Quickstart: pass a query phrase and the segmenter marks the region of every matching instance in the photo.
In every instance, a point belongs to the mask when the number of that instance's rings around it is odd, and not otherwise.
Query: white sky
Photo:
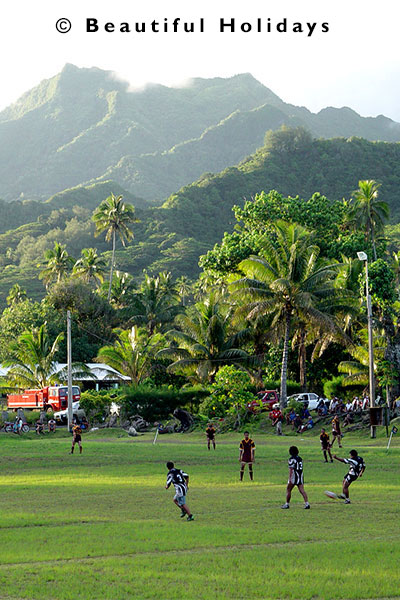
[[[2,3],[0,10],[0,47],[2,59],[0,109],[14,101],[25,91],[59,72],[67,61],[81,67],[95,67],[115,71],[120,77],[139,87],[149,81],[176,86],[191,77],[225,77],[248,71],[284,100],[317,111],[326,106],[349,106],[365,116],[383,114],[400,122],[400,80],[399,41],[400,3],[396,0],[221,0],[166,0],[162,1],[108,0],[15,0]],[[205,33],[192,34],[85,33],[86,17],[97,18],[101,22],[136,22],[179,18],[188,21],[205,18]],[[311,37],[298,33],[267,33],[266,28],[268,16],[274,25],[286,16],[289,24],[295,21],[308,22],[329,22],[330,33],[315,32]],[[219,18],[236,19],[236,23],[253,22],[258,17],[262,18],[263,31],[259,33],[219,33]],[[56,32],[55,23],[62,16],[72,21],[72,30],[64,35]]]

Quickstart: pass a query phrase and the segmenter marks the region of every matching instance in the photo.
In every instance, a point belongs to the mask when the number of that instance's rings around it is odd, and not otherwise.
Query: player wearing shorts
[[[304,509],[310,509],[310,505],[308,501],[308,497],[304,489],[303,466],[302,458],[299,455],[299,449],[295,446],[291,446],[289,449],[290,456],[288,460],[289,472],[289,478],[287,486],[286,499],[286,503],[281,506],[282,509],[289,509],[290,507],[291,493],[293,488],[297,486],[299,491],[303,497],[305,502]]]
[[[165,489],[168,489],[172,483],[175,489],[175,494],[173,501],[177,507],[181,509],[181,518],[187,515],[187,521],[193,521],[194,517],[186,503],[186,496],[188,489],[189,475],[181,470],[175,468],[173,462],[169,461],[166,464],[168,471]]]
[[[332,447],[336,439],[338,440],[338,444],[340,449],[342,447],[341,443],[342,433],[341,435],[340,422],[339,418],[337,415],[333,418],[332,423],[332,433],[333,439],[331,444],[331,448]]]
[[[240,481],[243,481],[243,477],[246,464],[248,465],[250,480],[253,480],[253,466],[255,454],[255,444],[253,440],[249,437],[249,431],[244,431],[244,437],[240,443],[239,450],[239,462],[241,463],[240,476]]]
[[[349,454],[350,454],[350,458],[346,459],[347,458],[343,459],[333,454],[333,458],[339,461],[349,465],[349,469],[347,474],[345,476],[343,482],[342,494],[339,495],[338,498],[344,499],[346,504],[350,504],[349,493],[349,487],[353,481],[357,480],[358,478],[362,476],[365,470],[366,466],[362,457],[358,456],[358,452],[355,450],[351,450]]]
[[[332,462],[333,464],[333,459],[331,453],[330,447],[331,447],[329,439],[329,433],[328,435],[323,427],[321,430],[320,439],[321,447],[324,456],[325,462],[328,462],[327,458],[327,454],[329,454],[331,464]]]
[[[75,445],[77,443],[79,447],[80,451],[80,454],[82,454],[82,449],[81,438],[82,430],[79,424],[75,424],[73,427],[73,436],[72,445],[71,449],[70,454],[73,454]]]
[[[210,446],[212,442],[214,450],[216,449],[215,436],[216,431],[212,423],[209,423],[207,428],[206,429],[206,433],[208,450],[210,450]]]

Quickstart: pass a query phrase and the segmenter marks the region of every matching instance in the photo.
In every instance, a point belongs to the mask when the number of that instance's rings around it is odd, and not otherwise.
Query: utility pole
[[[372,318],[371,297],[369,293],[368,268],[368,258],[366,252],[357,252],[358,259],[365,263],[366,279],[366,290],[367,310],[368,332],[369,369],[369,388],[370,408],[375,408],[375,392],[374,369],[373,333],[372,326]],[[376,426],[371,424],[371,438],[376,438]]]
[[[368,260],[365,261],[366,273],[366,283],[367,305],[368,334],[369,360],[369,386],[370,404],[370,408],[375,408],[375,392],[374,369],[373,335],[372,332],[372,318],[371,297],[369,292],[368,275]],[[376,438],[376,426],[371,424],[371,438]]]
[[[72,352],[71,329],[71,314],[69,309],[67,312],[67,374],[68,396],[68,406],[67,410],[68,420],[68,431],[71,431],[72,426],[73,412],[72,401],[73,403],[72,386]]]

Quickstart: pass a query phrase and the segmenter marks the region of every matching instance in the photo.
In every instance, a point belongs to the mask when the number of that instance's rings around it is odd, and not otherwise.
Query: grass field
[[[400,456],[399,441],[396,437],[388,455],[384,436],[372,441],[366,436],[345,436],[342,456],[355,446],[368,466],[365,475],[351,487],[352,504],[347,506],[324,497],[323,490],[340,491],[346,464],[323,464],[318,437],[254,436],[257,446],[254,482],[239,482],[238,444],[241,437],[234,434],[219,436],[217,450],[208,452],[201,434],[161,436],[154,447],[151,434],[133,439],[116,430],[89,433],[84,436],[84,454],[68,455],[70,440],[60,432],[55,439],[0,435],[0,497],[1,515],[0,538],[0,599],[86,600],[146,598],[163,599],[335,599],[400,598],[399,504],[400,492],[399,468]],[[287,448],[296,442],[304,459],[305,481],[312,509],[305,512],[300,494],[294,489],[290,511],[281,510],[287,477]],[[164,490],[167,459],[189,472],[191,480],[188,501],[196,520],[189,523],[179,518],[179,511],[172,502],[173,490]]]

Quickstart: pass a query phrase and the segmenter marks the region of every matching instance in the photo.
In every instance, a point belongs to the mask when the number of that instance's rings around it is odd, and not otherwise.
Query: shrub
[[[211,387],[212,393],[212,398],[215,404],[225,405],[225,409],[237,411],[240,408],[246,408],[248,403],[254,401],[254,394],[250,391],[253,387],[251,381],[250,375],[246,372],[231,365],[226,365],[219,369],[215,377],[215,380]]]
[[[335,396],[342,396],[345,392],[343,384],[344,375],[341,375],[334,377],[330,380],[324,382],[324,387],[323,385],[324,392],[324,396],[329,399]]]
[[[92,390],[88,390],[81,393],[80,406],[84,411],[89,421],[94,422],[102,422],[109,415],[111,404],[114,402],[120,405],[120,397],[124,390],[116,389],[111,390],[102,390],[98,391]]]
[[[199,412],[207,416],[208,419],[221,418],[225,416],[228,407],[226,402],[223,398],[215,397],[213,394],[202,401],[199,407]]]
[[[154,387],[142,385],[125,388],[119,402],[121,406],[124,416],[128,418],[133,415],[138,414],[148,421],[152,421],[167,418],[177,407],[185,407],[190,405],[191,410],[199,405],[201,400],[210,393],[207,389],[196,387],[178,389],[168,386]]]
[[[288,406],[284,409],[284,413],[285,415],[290,412],[291,409],[294,409],[295,413],[300,415],[304,407],[304,404],[295,400],[296,399],[292,399],[288,402]]]

